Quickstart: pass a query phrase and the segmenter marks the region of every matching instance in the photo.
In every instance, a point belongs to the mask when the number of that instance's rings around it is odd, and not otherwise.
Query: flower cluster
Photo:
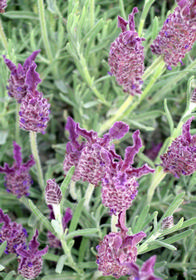
[[[139,37],[137,32],[135,30],[134,16],[139,10],[135,7],[132,12],[129,16],[128,22],[123,19],[122,17],[118,16],[118,27],[121,27],[122,32],[111,45],[110,50],[108,63],[109,63],[111,70],[111,74],[115,76],[118,84],[122,86],[125,92],[127,92],[132,95],[141,94],[142,76],[144,72],[144,53],[142,43],[145,39]],[[129,24],[129,30],[126,29],[127,24]]]
[[[92,131],[88,131],[80,128],[78,123],[75,123],[71,117],[68,117],[67,121],[66,128],[69,132],[70,136],[69,135],[70,141],[67,143],[66,148],[67,153],[64,162],[64,170],[66,174],[73,164],[75,167],[75,171],[72,180],[76,181],[81,180],[86,181],[96,186],[97,186],[105,174],[106,170],[106,163],[108,163],[108,158],[112,161],[120,159],[120,156],[116,154],[114,149],[114,145],[109,143],[114,139],[120,139],[127,133],[129,129],[128,125],[122,122],[116,122],[106,135],[104,135],[103,138],[99,138],[96,132]],[[87,140],[80,143],[78,141],[78,136],[81,136]]]
[[[10,168],[6,162],[4,166],[5,167],[0,167],[0,173],[4,173],[6,174],[5,179],[5,183],[7,191],[10,192],[19,198],[23,196],[28,196],[29,194],[29,188],[32,182],[32,180],[29,174],[29,169],[36,163],[31,155],[30,160],[25,163],[22,163],[21,147],[15,142],[13,142],[14,150],[13,155],[14,153],[14,157],[15,163]]]
[[[5,241],[7,241],[7,245],[5,253],[16,253],[16,249],[20,246],[23,248],[25,247],[27,234],[26,230],[23,228],[21,224],[17,224],[16,222],[12,222],[10,219],[8,215],[3,213],[2,209],[0,209],[0,224],[3,223],[3,225],[0,230],[0,243],[2,243]]]
[[[128,209],[131,205],[133,200],[137,194],[137,190],[138,184],[136,179],[146,174],[155,172],[146,164],[142,167],[138,168],[133,168],[132,166],[134,159],[134,157],[142,146],[141,140],[139,136],[139,129],[132,134],[133,140],[133,146],[127,147],[125,153],[125,157],[123,161],[122,159],[118,162],[114,162],[111,164],[106,166],[111,166],[111,168],[107,168],[105,175],[102,180],[102,203],[107,207],[109,207],[112,214],[116,214],[124,210]]]
[[[7,0],[1,0],[0,3],[0,13],[4,13],[6,11],[4,10],[7,6]]]
[[[125,220],[125,211],[120,213],[117,226],[120,228],[120,232],[112,232],[105,236],[103,240],[99,244],[96,248],[98,253],[97,259],[98,269],[103,272],[104,276],[108,275],[112,275],[117,279],[122,276],[129,274],[129,269],[126,264],[128,263],[135,262],[137,257],[137,249],[136,245],[147,235],[143,232],[140,232],[131,236],[127,234],[128,229],[124,226]]]
[[[20,63],[17,68],[14,63],[8,59],[4,58],[5,63],[10,70],[11,74],[9,80],[8,93],[11,97],[15,98],[17,102],[21,104],[19,113],[20,119],[20,128],[26,130],[44,134],[49,120],[50,106],[47,99],[43,98],[43,94],[36,89],[38,84],[41,82],[39,75],[35,70],[37,66],[34,60],[41,50],[36,50],[25,60],[23,67]]]
[[[158,277],[154,276],[154,270],[153,268],[155,264],[156,260],[156,256],[151,256],[153,257],[149,258],[142,266],[140,271],[139,267],[133,262],[130,263],[126,265],[129,269],[129,274],[131,274],[131,277],[128,279],[131,280],[163,280],[160,278],[156,278]]]
[[[9,96],[15,98],[18,103],[21,103],[22,99],[26,96],[28,87],[26,83],[26,76],[29,69],[35,59],[40,52],[40,50],[36,50],[38,51],[34,51],[25,61],[23,65],[19,64],[18,63],[18,67],[10,60],[3,56],[4,58],[5,63],[11,72],[11,74],[9,80],[9,86],[7,87]]]
[[[25,130],[32,131],[44,134],[47,126],[48,120],[49,122],[50,105],[47,100],[48,99],[43,98],[43,94],[40,92],[36,90],[37,85],[41,82],[41,78],[40,80],[39,75],[35,70],[37,66],[33,62],[26,75],[27,94],[26,95],[22,100],[19,113],[20,117],[20,127]]]
[[[20,260],[19,261],[18,272],[25,278],[29,279],[33,279],[37,277],[41,272],[43,262],[42,257],[42,256],[46,254],[48,250],[48,246],[44,248],[44,249],[40,251],[38,250],[39,244],[39,242],[37,242],[38,233],[37,229],[32,239],[29,243],[29,248],[28,250],[22,246],[21,245],[17,247],[16,251],[19,256]]]
[[[182,64],[182,58],[184,58],[185,54],[190,51],[196,39],[196,2],[193,0],[178,0],[177,2],[178,6],[175,9],[173,13],[169,15],[164,24],[161,30],[151,46],[152,52],[157,55],[162,55],[167,66],[170,71],[172,66],[176,66],[180,61]]]
[[[191,136],[190,131],[190,127],[191,123],[194,118],[195,117],[191,117],[183,126],[182,131],[182,135],[181,135],[175,139],[169,147],[166,153],[161,156],[160,157],[162,161],[161,165],[166,173],[167,172],[168,172],[172,174],[176,177],[180,177],[180,175],[190,175],[194,172],[196,171],[196,164],[195,160],[196,154],[196,135]]]

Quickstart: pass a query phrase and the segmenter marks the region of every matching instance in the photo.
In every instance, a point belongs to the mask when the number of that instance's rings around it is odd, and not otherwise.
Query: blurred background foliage
[[[67,116],[72,116],[82,127],[100,132],[105,121],[114,116],[119,108],[128,96],[116,82],[114,77],[109,76],[108,56],[110,45],[121,31],[117,28],[117,15],[121,15],[127,19],[134,6],[138,6],[139,12],[135,17],[136,31],[139,25],[145,1],[115,0],[68,0],[44,0],[44,10],[42,0],[9,0],[5,14],[0,15],[1,23],[7,38],[3,38],[1,28],[0,52],[16,63],[22,63],[35,50],[42,49],[36,60],[37,69],[42,79],[39,89],[49,101],[51,105],[50,121],[45,135],[38,135],[38,141],[39,151],[46,180],[54,177],[59,184],[64,178],[62,168],[68,136],[64,129]],[[130,125],[130,133],[121,140],[115,143],[119,153],[123,156],[125,148],[131,144],[131,134],[135,129],[140,129],[144,146],[136,159],[137,167],[146,162],[153,167],[160,162],[147,157],[146,152],[155,145],[162,143],[170,136],[170,128],[163,100],[167,98],[167,107],[171,114],[174,127],[176,127],[186,107],[187,83],[190,77],[195,74],[196,44],[183,61],[184,65],[179,65],[171,71],[165,70],[161,76],[154,83],[145,99],[130,112],[126,110],[121,119]],[[174,220],[176,225],[183,216],[185,220],[192,219],[188,226],[195,223],[196,191],[196,174],[190,176],[177,179],[168,174],[157,190],[149,208],[142,212],[149,183],[150,174],[140,180],[139,193],[132,206],[127,212],[127,224],[130,228],[130,232],[134,232],[134,224],[138,230],[144,230],[149,233],[155,229],[156,221],[156,214],[159,220],[177,196],[182,193],[181,202],[174,210]],[[101,203],[101,190],[97,187],[92,198],[91,214],[83,209],[77,224],[77,229],[98,228],[99,232],[88,237],[77,237],[72,252],[86,271],[86,279],[114,279],[110,277],[104,277],[94,278],[97,266],[95,262],[95,247],[98,243],[110,229],[110,219],[108,212]],[[191,226],[192,230],[186,229],[186,234],[175,243],[175,247],[157,245],[158,248],[139,256],[142,261],[154,254],[158,255],[156,270],[163,279],[196,279],[195,227]],[[11,166],[13,161],[12,148],[12,141],[17,139],[22,148],[23,158],[27,159],[30,153],[28,132],[20,130],[20,135],[16,136],[16,102],[8,96],[6,88],[9,74],[1,55],[0,57],[0,163],[8,162]],[[151,65],[156,58],[150,51],[150,45],[158,33],[169,11],[175,8],[175,0],[151,1],[151,5],[141,35],[146,39],[144,43],[146,68]],[[40,242],[46,243],[46,233],[40,222],[13,196],[5,192],[4,183],[4,176],[0,174],[0,207],[12,213],[12,218],[23,224],[27,228],[38,227],[41,233]],[[42,279],[79,279],[68,269],[60,275],[51,273],[55,271],[57,255],[51,253],[44,267]],[[72,194],[67,191],[65,205],[75,211],[80,206],[77,202],[84,196],[86,187],[85,183],[77,183],[77,189],[72,188]],[[31,172],[34,182],[30,197],[41,211],[47,215],[48,211],[46,205],[39,199],[40,195],[36,177],[36,171],[33,167]],[[15,269],[16,262],[12,256],[3,256],[2,265],[9,265],[7,271],[0,274],[0,279],[12,279],[12,269]],[[142,213],[146,217],[147,223],[141,223],[139,228],[137,221]],[[151,75],[145,80],[143,88],[147,86],[151,78]],[[191,87],[196,86],[194,79]],[[132,101],[137,102],[137,95]],[[11,278],[6,278],[11,272]],[[176,236],[171,233],[168,237]],[[193,133],[195,125],[193,121]],[[76,201],[74,195],[78,195]],[[181,230],[178,234],[185,232]],[[51,263],[52,255],[54,259]]]

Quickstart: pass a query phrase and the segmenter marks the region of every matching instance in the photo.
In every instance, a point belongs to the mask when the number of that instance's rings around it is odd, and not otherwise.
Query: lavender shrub
[[[179,279],[192,280],[196,278],[195,269],[196,258],[195,249],[195,200],[196,187],[195,180],[195,127],[194,115],[196,104],[195,59],[196,0],[139,1],[122,0],[118,1],[53,1],[33,0],[29,3],[21,0],[16,3],[12,1],[0,1],[0,48],[1,54],[0,85],[0,194],[0,279],[37,280],[63,279],[100,280],[148,280]],[[28,158],[31,150],[33,155],[24,164],[21,158]],[[14,163],[12,157],[12,142]]]

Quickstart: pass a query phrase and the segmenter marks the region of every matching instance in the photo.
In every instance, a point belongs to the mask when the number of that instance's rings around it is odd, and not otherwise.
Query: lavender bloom
[[[25,130],[37,132],[42,133],[44,134],[49,120],[49,116],[50,110],[49,112],[50,105],[47,100],[48,99],[43,98],[43,94],[42,93],[37,91],[36,89],[37,85],[41,82],[39,75],[35,70],[37,66],[34,62],[33,62],[31,66],[29,68],[26,74],[26,78],[25,83],[27,86],[27,93],[25,97],[23,98],[21,103],[19,115],[20,115],[20,127]]]
[[[170,228],[174,226],[173,216],[169,216],[165,218],[164,218],[161,225],[161,229],[165,230],[166,229]]]
[[[32,239],[29,243],[29,248],[28,250],[20,246],[16,249],[17,253],[20,257],[19,267],[18,268],[18,272],[25,278],[29,279],[33,279],[37,277],[41,272],[43,261],[41,256],[46,254],[48,250],[48,246],[44,248],[44,249],[40,251],[38,250],[39,244],[39,242],[37,242],[38,233],[37,229]]]
[[[144,55],[142,43],[145,39],[139,37],[137,32],[135,30],[134,15],[139,12],[136,6],[132,11],[132,12],[129,16],[128,22],[123,19],[122,17],[118,16],[118,27],[122,29],[122,32],[117,38],[111,45],[110,50],[108,63],[109,63],[112,75],[116,76],[117,83],[123,87],[124,91],[132,95],[141,94],[141,87],[143,82],[142,80],[142,76],[144,72]],[[129,24],[129,30],[126,29],[127,24]]]
[[[154,270],[153,268],[155,264],[156,260],[156,256],[152,256],[152,257],[148,259],[145,263],[144,262],[140,271],[139,267],[133,262],[132,261],[129,265],[128,263],[127,266],[129,269],[129,274],[131,274],[131,278],[130,276],[129,280],[163,280],[160,278],[156,278],[158,277],[154,276]]]
[[[45,195],[46,203],[49,204],[58,204],[56,205],[60,204],[62,197],[61,189],[60,188],[56,182],[55,183],[55,179],[51,179],[47,180],[47,185],[45,189]]]
[[[69,132],[70,136],[70,142],[68,142],[66,147],[67,153],[65,157],[64,164],[65,175],[71,167],[71,166],[75,165],[75,171],[72,180],[75,181],[81,180],[86,181],[96,186],[100,182],[104,175],[106,170],[106,163],[115,159],[120,159],[120,156],[115,153],[114,146],[110,142],[114,139],[120,139],[127,133],[129,129],[128,125],[122,122],[116,122],[106,135],[104,135],[103,138],[99,138],[96,132],[92,131],[88,131],[80,128],[78,123],[75,123],[71,117],[68,117],[67,121],[66,128]],[[87,140],[80,143],[78,141],[78,136],[81,136]]]
[[[128,209],[131,205],[133,200],[137,194],[137,190],[138,184],[136,179],[146,174],[155,172],[146,164],[139,168],[133,168],[131,165],[133,164],[134,158],[137,153],[142,146],[141,140],[139,136],[139,129],[132,134],[134,145],[126,148],[125,155],[125,159],[118,162],[111,163],[112,168],[108,168],[102,180],[102,202],[105,206],[110,208],[111,214],[116,214],[124,210]]]
[[[192,0],[178,0],[178,5],[175,9],[173,13],[169,15],[157,37],[153,42],[151,49],[154,54],[158,55],[162,55],[167,66],[170,71],[172,66],[177,66],[178,62],[182,62],[181,60],[183,59],[186,53],[190,51],[196,39],[196,1]]]
[[[99,244],[96,248],[98,252],[97,262],[98,266],[98,270],[102,271],[104,276],[108,275],[112,275],[117,279],[129,273],[129,269],[125,264],[128,263],[135,262],[137,257],[137,249],[136,244],[140,242],[146,235],[143,231],[140,232],[131,236],[127,235],[128,229],[124,226],[125,218],[125,211],[119,214],[118,223],[118,227],[120,228],[120,232],[112,232],[105,236],[103,240]]]
[[[2,243],[5,241],[7,241],[7,245],[5,253],[16,253],[16,250],[18,246],[25,247],[26,240],[27,234],[26,230],[23,228],[21,224],[17,224],[16,222],[11,222],[11,221],[8,215],[3,213],[2,209],[0,209],[0,223],[3,223],[3,225],[0,230],[0,243]]]
[[[6,11],[4,10],[7,6],[7,0],[1,0],[0,3],[0,13],[4,13]]]
[[[7,191],[10,192],[19,198],[23,196],[28,196],[29,194],[29,188],[32,182],[32,180],[29,174],[29,170],[35,163],[35,162],[32,155],[30,156],[30,160],[23,164],[22,165],[22,160],[21,147],[15,142],[13,142],[14,149],[13,153],[15,162],[10,168],[6,162],[4,166],[5,167],[0,167],[0,173],[4,173],[6,174],[5,178]]]
[[[24,65],[18,64],[18,67],[11,61],[4,56],[3,55],[5,63],[11,72],[11,74],[9,80],[9,86],[7,87],[9,96],[15,98],[18,103],[21,103],[22,99],[26,96],[27,92],[28,85],[26,83],[26,76],[29,69],[36,57],[40,52],[40,50],[36,50],[38,51],[35,51],[28,57],[24,63]]]
[[[61,248],[62,246],[60,240],[54,235],[49,231],[48,230],[47,236],[48,242],[50,247],[55,248]],[[68,222],[72,219],[72,210],[69,208],[67,208],[64,215],[62,219],[63,231],[64,229],[64,232],[67,227]],[[55,219],[53,211],[52,206],[48,205],[50,206],[48,206],[50,210],[50,219]]]
[[[179,178],[181,174],[182,175],[190,175],[195,172],[196,168],[196,163],[195,159],[196,155],[196,135],[192,136],[191,137],[190,131],[190,127],[191,123],[194,118],[195,117],[191,117],[183,126],[182,131],[182,135],[176,138],[168,149],[166,153],[161,156],[160,157],[162,161],[161,165],[166,173],[167,172],[172,173],[175,177]]]

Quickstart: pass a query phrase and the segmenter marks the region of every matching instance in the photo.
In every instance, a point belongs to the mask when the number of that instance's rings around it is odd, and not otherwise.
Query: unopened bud
[[[173,220],[173,216],[169,216],[163,219],[161,227],[163,230],[166,229],[173,227],[174,223]]]
[[[46,203],[49,205],[55,205],[53,204],[57,205],[60,204],[62,197],[61,189],[60,188],[56,182],[55,183],[55,179],[50,179],[47,181],[47,185],[45,191],[45,195]]]

